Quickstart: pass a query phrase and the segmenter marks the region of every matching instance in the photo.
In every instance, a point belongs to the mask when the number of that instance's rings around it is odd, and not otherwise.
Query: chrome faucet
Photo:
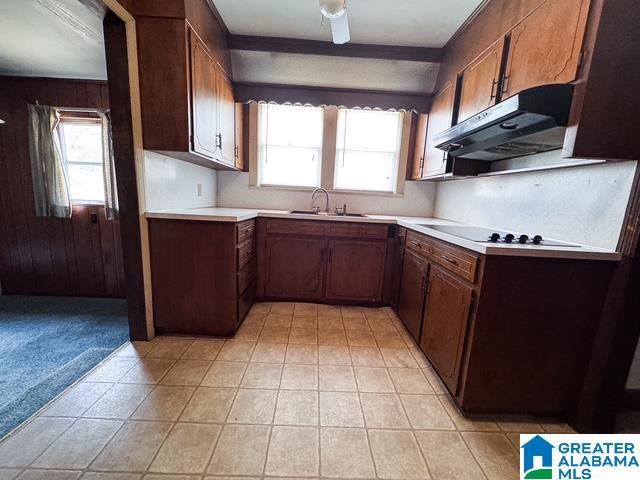
[[[317,213],[318,213],[320,209],[315,204],[316,195],[319,193],[324,193],[325,197],[325,208],[324,212],[327,213],[329,212],[329,195],[326,189],[319,187],[315,189],[314,189],[312,193],[311,200],[311,209]]]

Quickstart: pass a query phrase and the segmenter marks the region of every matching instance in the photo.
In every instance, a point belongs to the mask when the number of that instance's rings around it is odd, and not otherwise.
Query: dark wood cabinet
[[[422,171],[422,178],[427,178],[445,173],[446,167],[447,153],[435,148],[434,136],[451,127],[453,119],[453,113],[455,97],[455,87],[454,82],[450,82],[443,87],[434,97],[428,118],[425,150]]]
[[[326,242],[321,238],[298,238],[286,236],[270,236],[265,241],[265,290],[264,295],[270,298],[304,299],[311,300],[321,299],[323,294],[323,276]]]
[[[216,77],[217,76],[216,96],[217,100],[217,134],[219,150],[218,154],[221,161],[230,165],[235,166],[236,160],[236,132],[235,105],[233,87],[232,83],[222,69],[218,65]]]
[[[382,302],[382,295],[386,254],[386,241],[356,240],[329,240],[329,259],[327,268],[325,297],[329,300],[345,300],[369,302]]]
[[[511,30],[509,51],[503,81],[503,98],[507,98],[529,88],[540,85],[571,82],[576,80],[581,59],[585,29],[589,8],[590,0],[547,0]]]
[[[214,157],[217,153],[217,119],[218,115],[217,84],[217,72],[215,59],[211,55],[205,45],[195,34],[191,33],[190,38],[191,68],[191,85],[192,131],[191,138],[193,151],[204,156]]]
[[[424,325],[420,341],[420,346],[436,369],[451,392],[456,394],[464,344],[473,292],[472,288],[441,268],[431,264],[426,288],[428,292],[424,315]]]
[[[234,141],[235,145],[234,158],[235,165],[238,170],[245,170],[244,151],[245,153],[244,144],[245,119],[244,110],[244,105],[240,103],[235,103],[235,130]]]
[[[415,140],[413,153],[411,161],[411,168],[409,178],[413,180],[418,180],[422,178],[422,174],[424,163],[427,129],[428,119],[428,115],[424,114],[420,114],[417,118],[415,129]]]
[[[419,343],[423,319],[423,315],[426,292],[426,284],[428,276],[429,264],[427,260],[409,250],[405,251],[402,272],[401,288],[399,297],[397,313],[407,329],[416,341]]]
[[[501,38],[491,46],[459,74],[460,90],[459,97],[458,122],[464,121],[479,112],[494,105],[498,101],[500,90],[500,79],[505,40]]]
[[[258,219],[258,298],[268,301],[298,300],[369,305],[382,305],[383,299],[389,226],[385,225],[336,221],[319,221],[276,219]]]
[[[403,270],[403,265],[405,254],[405,247],[407,231],[404,227],[398,227],[394,229],[393,237],[390,243],[390,252],[389,267],[390,275],[388,287],[389,293],[389,302],[394,310],[398,312],[400,296]]]

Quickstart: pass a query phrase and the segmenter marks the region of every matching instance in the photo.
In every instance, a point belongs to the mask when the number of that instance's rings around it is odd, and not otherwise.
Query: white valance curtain
[[[68,174],[63,152],[59,126],[60,118],[59,112],[54,108],[49,106],[28,104],[29,118],[29,144],[36,215],[44,217],[51,217],[66,218],[71,217],[71,200],[69,190]]]
[[[29,142],[36,215],[46,217],[70,218],[72,213],[72,209],[68,177],[68,172],[64,147],[64,138],[60,123],[60,112],[55,108],[50,106],[28,104],[29,118]],[[102,150],[105,208],[105,215],[107,219],[115,219],[118,215],[118,204],[110,112],[106,110],[95,110],[102,123]]]

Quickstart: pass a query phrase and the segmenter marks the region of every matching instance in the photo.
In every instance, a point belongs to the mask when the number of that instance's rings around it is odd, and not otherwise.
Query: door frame
[[[109,52],[112,59],[112,70],[116,75],[108,80],[110,106],[117,105],[116,110],[111,110],[115,118],[114,127],[114,144],[116,171],[120,173],[118,177],[118,191],[121,213],[122,239],[128,308],[129,312],[129,327],[131,340],[150,340],[154,334],[148,226],[144,213],[146,208],[144,160],[141,107],[135,17],[116,0],[102,0],[108,11],[105,22],[109,22],[109,42],[105,31],[105,47],[109,65]]]

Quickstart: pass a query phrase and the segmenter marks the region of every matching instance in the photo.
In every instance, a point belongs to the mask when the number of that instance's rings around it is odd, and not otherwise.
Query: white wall
[[[519,231],[605,248],[615,249],[617,244],[635,172],[636,162],[624,162],[568,168],[444,182],[438,184],[434,212],[436,217],[472,224],[484,225],[500,229]]]
[[[420,182],[406,182],[404,195],[386,195],[343,193],[330,192],[330,211],[334,210],[336,206],[341,207],[346,203],[348,212],[371,214],[394,214],[407,216],[432,217],[436,187],[434,183]],[[293,190],[253,187],[249,187],[249,174],[242,172],[218,172],[218,207],[258,208],[292,210],[310,210],[311,190]],[[321,200],[319,205],[324,205]]]
[[[146,206],[147,211],[167,209],[209,207],[216,206],[217,190],[217,171],[145,150],[145,172]],[[198,195],[198,184],[201,184],[201,195]]]

